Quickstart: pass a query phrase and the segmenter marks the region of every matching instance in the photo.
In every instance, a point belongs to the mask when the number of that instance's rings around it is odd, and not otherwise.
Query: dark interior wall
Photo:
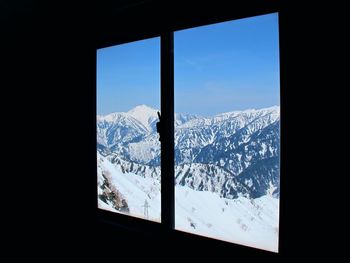
[[[112,3],[106,15],[105,5],[101,3],[97,13],[100,19],[97,25],[97,46],[102,47],[143,38],[157,36],[170,30],[174,31],[201,25],[246,17],[271,12],[276,9],[278,5],[278,1],[265,0],[265,1],[254,0],[218,1],[187,1],[183,0],[177,1],[170,1],[148,0],[146,1],[135,0],[131,1],[124,1],[124,4]]]
[[[157,35],[167,29],[176,29],[228,18],[240,8],[251,10],[243,1],[234,1],[234,8],[225,1],[210,1],[203,3],[192,1],[103,1],[80,4],[50,4],[37,1],[10,1],[1,3],[1,27],[3,75],[3,118],[8,133],[3,147],[9,158],[5,166],[11,170],[5,178],[6,192],[6,217],[11,225],[11,245],[27,248],[28,244],[34,244],[34,249],[28,249],[28,255],[41,256],[43,249],[63,258],[70,252],[79,257],[95,254],[111,258],[125,249],[130,257],[143,257],[143,251],[151,251],[152,258],[159,257],[157,250],[165,251],[169,257],[181,258],[185,254],[201,259],[212,258],[261,258],[279,261],[289,258],[333,256],[334,260],[344,254],[345,230],[345,187],[344,176],[345,138],[344,49],[344,19],[345,10],[343,2],[308,4],[292,1],[280,2],[281,68],[282,108],[284,119],[282,124],[284,155],[281,201],[281,252],[278,256],[238,246],[212,242],[206,239],[176,235],[165,238],[135,232],[128,229],[116,228],[96,222],[93,196],[95,181],[94,159],[95,135],[94,127],[95,105],[95,51],[97,47],[120,42]],[[119,33],[110,37],[113,32]]]

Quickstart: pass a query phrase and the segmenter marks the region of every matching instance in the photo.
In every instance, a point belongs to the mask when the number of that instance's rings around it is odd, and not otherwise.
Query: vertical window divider
[[[175,194],[174,159],[174,32],[167,32],[161,35],[161,113],[160,135],[161,141],[161,224],[165,229],[170,231],[174,229],[175,225]]]

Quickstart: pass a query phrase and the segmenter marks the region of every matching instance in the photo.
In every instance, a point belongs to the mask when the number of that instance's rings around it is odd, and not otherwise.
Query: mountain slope
[[[175,119],[175,227],[179,230],[271,251],[278,252],[279,212],[280,135],[280,116],[278,106],[263,109],[227,112],[211,117],[203,117],[195,115],[176,114]],[[142,104],[125,113],[114,113],[104,116],[97,116],[98,208],[160,222],[161,218],[161,192],[160,145],[155,127],[158,120],[156,110]]]
[[[269,108],[227,112],[211,117],[203,117],[196,115],[175,114],[175,168],[176,182],[180,185],[187,186],[194,190],[214,192],[223,197],[234,198],[241,196],[256,198],[264,195],[274,187],[275,195],[279,196],[279,185],[280,125],[279,118],[280,114],[278,105]],[[160,145],[155,128],[156,122],[158,121],[157,110],[144,105],[140,105],[125,113],[114,113],[104,116],[97,116],[97,143],[98,150],[103,156],[107,156],[111,162],[120,165],[126,171],[141,175],[146,171],[154,173],[160,173]]]

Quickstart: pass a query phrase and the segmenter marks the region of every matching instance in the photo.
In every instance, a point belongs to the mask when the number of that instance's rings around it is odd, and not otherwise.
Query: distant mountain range
[[[268,108],[227,112],[211,117],[202,117],[197,115],[183,114],[175,114],[175,171],[176,183],[200,191],[210,191],[230,199],[234,199],[240,196],[251,198],[257,198],[267,194],[279,198],[280,120],[280,110],[278,105]],[[97,148],[100,154],[105,157],[113,164],[120,167],[121,171],[137,174],[144,177],[149,177],[160,179],[160,145],[156,130],[157,110],[141,104],[128,112],[117,112],[103,116],[97,115]]]

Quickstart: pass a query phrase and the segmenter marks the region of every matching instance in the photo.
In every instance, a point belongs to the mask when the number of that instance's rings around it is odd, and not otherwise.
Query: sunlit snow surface
[[[195,191],[186,186],[176,186],[175,191],[176,202],[175,215],[176,229],[230,242],[276,252],[278,251],[279,199],[273,197],[269,194],[255,199],[249,199],[244,197],[240,197],[233,199],[220,198],[218,194],[206,191]],[[129,215],[146,219],[160,222],[161,216],[160,182],[154,178],[146,177],[130,173],[123,173],[118,165],[113,165],[109,160],[98,153],[97,156],[98,162],[98,193],[101,194],[101,185],[103,182],[102,172],[109,172],[111,178],[111,182],[127,201],[130,210]],[[106,203],[99,199],[98,202],[98,207],[102,209],[117,212],[110,203]],[[145,202],[147,201],[147,208],[145,212]]]
[[[103,182],[102,172],[103,173],[109,172],[113,181],[111,182],[127,201],[130,210],[129,214],[136,217],[145,218],[145,201],[147,201],[148,207],[147,209],[148,215],[147,219],[160,222],[161,216],[160,182],[152,178],[145,178],[136,174],[128,173],[124,174],[118,166],[115,166],[104,157],[98,153],[97,155],[98,171],[98,194],[102,194],[101,186]],[[99,208],[115,212],[120,212],[113,208],[112,204],[103,202],[102,200],[98,199],[98,206]]]
[[[264,196],[254,199],[248,199],[244,197],[240,197],[236,199],[231,199],[221,198],[216,194],[205,191],[196,191],[184,186],[176,186],[176,211],[175,215],[176,229],[201,235],[244,245],[276,252],[278,251],[278,214],[279,200],[270,196]]]

